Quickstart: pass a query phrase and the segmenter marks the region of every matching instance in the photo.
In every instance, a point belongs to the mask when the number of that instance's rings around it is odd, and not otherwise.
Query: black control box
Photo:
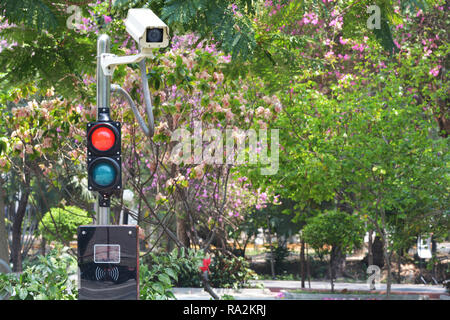
[[[80,226],[77,231],[78,247],[78,260],[79,286],[78,300],[139,300],[139,270],[138,227],[126,225],[122,226],[112,225],[103,226],[99,225],[91,225],[87,226]]]

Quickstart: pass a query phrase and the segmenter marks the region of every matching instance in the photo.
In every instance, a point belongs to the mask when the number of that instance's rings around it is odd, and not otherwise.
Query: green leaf
[[[162,283],[156,282],[151,285],[151,286],[153,290],[160,294],[163,294],[164,292],[164,287],[160,284]]]
[[[168,275],[166,274],[160,274],[159,276],[158,274],[158,279],[165,284],[169,286],[171,286],[171,281]]]
[[[6,17],[10,23],[21,24],[25,24],[26,26],[40,30],[44,30],[55,29],[59,23],[63,24],[63,20],[57,16],[57,11],[54,6],[52,10],[44,1],[38,0],[23,0],[19,1],[13,0],[3,0],[0,4],[0,14]]]
[[[165,273],[169,275],[172,279],[177,280],[178,278],[177,274],[176,273],[173,269],[169,268],[166,268],[165,271]]]
[[[174,299],[176,299],[176,298],[173,292],[172,291],[168,291],[165,293],[167,297]]]
[[[48,300],[48,296],[47,295],[43,293],[39,293],[36,297],[36,300]]]
[[[20,288],[18,289],[19,291],[19,297],[21,300],[25,300],[28,294],[28,291],[24,288]]]

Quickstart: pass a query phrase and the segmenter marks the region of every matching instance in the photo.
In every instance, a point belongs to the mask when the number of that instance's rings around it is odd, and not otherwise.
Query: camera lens
[[[163,29],[155,28],[151,29],[147,29],[146,40],[146,42],[162,42],[163,40]]]

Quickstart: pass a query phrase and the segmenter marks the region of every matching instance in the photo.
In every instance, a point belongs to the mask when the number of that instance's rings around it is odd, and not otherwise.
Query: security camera
[[[101,61],[100,61],[103,72],[106,76],[112,76],[114,69],[117,65],[137,63],[146,58],[153,56],[151,49],[167,47],[169,44],[169,27],[162,21],[149,9],[143,8],[137,9],[129,9],[125,24],[127,31],[139,45],[139,54],[124,56],[119,56],[109,53],[102,53],[100,56]]]
[[[144,8],[140,8],[138,9],[129,9],[125,22],[126,30],[139,45],[142,50],[153,48],[161,48],[169,46],[169,27],[153,13],[152,10]]]

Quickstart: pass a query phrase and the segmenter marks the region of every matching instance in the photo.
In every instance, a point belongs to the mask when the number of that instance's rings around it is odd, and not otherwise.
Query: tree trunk
[[[183,197],[181,191],[177,191],[175,200],[177,201],[175,206],[176,210],[176,233],[178,239],[184,247],[189,248],[190,246],[190,239],[188,233],[189,227],[189,223],[187,215],[186,209],[183,204]]]
[[[166,242],[165,247],[166,245],[166,252],[172,252],[173,248],[174,249],[173,245],[173,241],[166,235],[163,235],[164,239],[165,237]]]
[[[28,186],[24,186],[20,199],[18,208],[14,217],[12,228],[12,244],[11,251],[13,266],[13,272],[22,272],[22,245],[21,241],[22,227],[22,223],[26,212],[26,208],[28,203],[28,199],[30,192]]]
[[[303,236],[301,238],[301,243],[300,260],[301,284],[301,288],[305,288],[305,242]]]
[[[272,278],[275,279],[275,260],[273,247],[272,240],[272,235],[270,229],[270,223],[268,218],[267,217],[268,231],[268,237],[270,249],[270,262],[271,268]]]
[[[449,101],[450,99],[446,98],[445,100],[443,99],[438,99],[437,104],[439,108],[436,113],[437,113],[436,120],[439,126],[440,130],[439,134],[444,138],[447,138],[450,134],[450,115],[448,109]]]
[[[373,231],[371,230],[369,230],[368,241],[368,266],[373,265]]]
[[[42,235],[41,240],[40,248],[41,250],[41,255],[44,256],[46,255],[46,240]]]
[[[336,249],[334,255],[333,264],[334,262],[333,269],[335,278],[342,277],[345,273],[346,260],[346,256],[342,251],[340,247],[336,247]]]
[[[387,287],[386,294],[388,298],[390,296],[391,288],[391,269],[390,260],[387,251],[387,247],[386,249],[385,258],[387,266]]]
[[[188,211],[187,213],[183,201],[183,195],[181,190],[177,190],[175,197],[176,202],[175,206],[176,210],[176,231],[178,239],[184,247],[189,248],[191,243],[189,236],[189,228]]]
[[[311,289],[311,285],[310,268],[310,259],[308,251],[308,248],[306,248],[306,252],[307,260],[306,262],[307,274],[309,289]]]
[[[333,256],[334,252],[333,254],[334,247],[330,253],[329,267],[329,271],[331,287],[331,292],[334,293],[334,289],[333,274],[333,267],[334,261]]]
[[[6,193],[3,187],[5,185],[5,181],[0,177],[0,185],[2,186],[0,189],[0,259],[4,261],[5,263],[9,264],[9,260],[8,239],[8,234],[6,229],[5,220],[5,214],[6,208],[5,203]],[[8,270],[4,270],[5,268],[0,264],[0,272],[8,272]]]
[[[382,238],[378,235],[376,235],[372,245],[373,264],[379,266],[377,267],[383,268],[384,264],[385,264],[384,253],[384,244]]]
[[[214,291],[209,283],[208,276],[208,271],[204,271],[202,275],[202,281],[204,286],[204,290],[208,292],[212,297],[215,300],[220,300],[220,298]]]
[[[176,218],[176,227],[177,237],[180,242],[187,248],[191,247],[190,246],[190,240],[187,233],[188,226],[187,224],[187,220],[184,214],[179,212],[178,211]]]
[[[391,290],[391,263],[390,258],[388,252],[388,244],[386,232],[387,231],[383,230],[384,234],[382,241],[383,243],[383,247],[384,261],[386,265],[387,269],[387,283],[386,296],[389,298]]]

